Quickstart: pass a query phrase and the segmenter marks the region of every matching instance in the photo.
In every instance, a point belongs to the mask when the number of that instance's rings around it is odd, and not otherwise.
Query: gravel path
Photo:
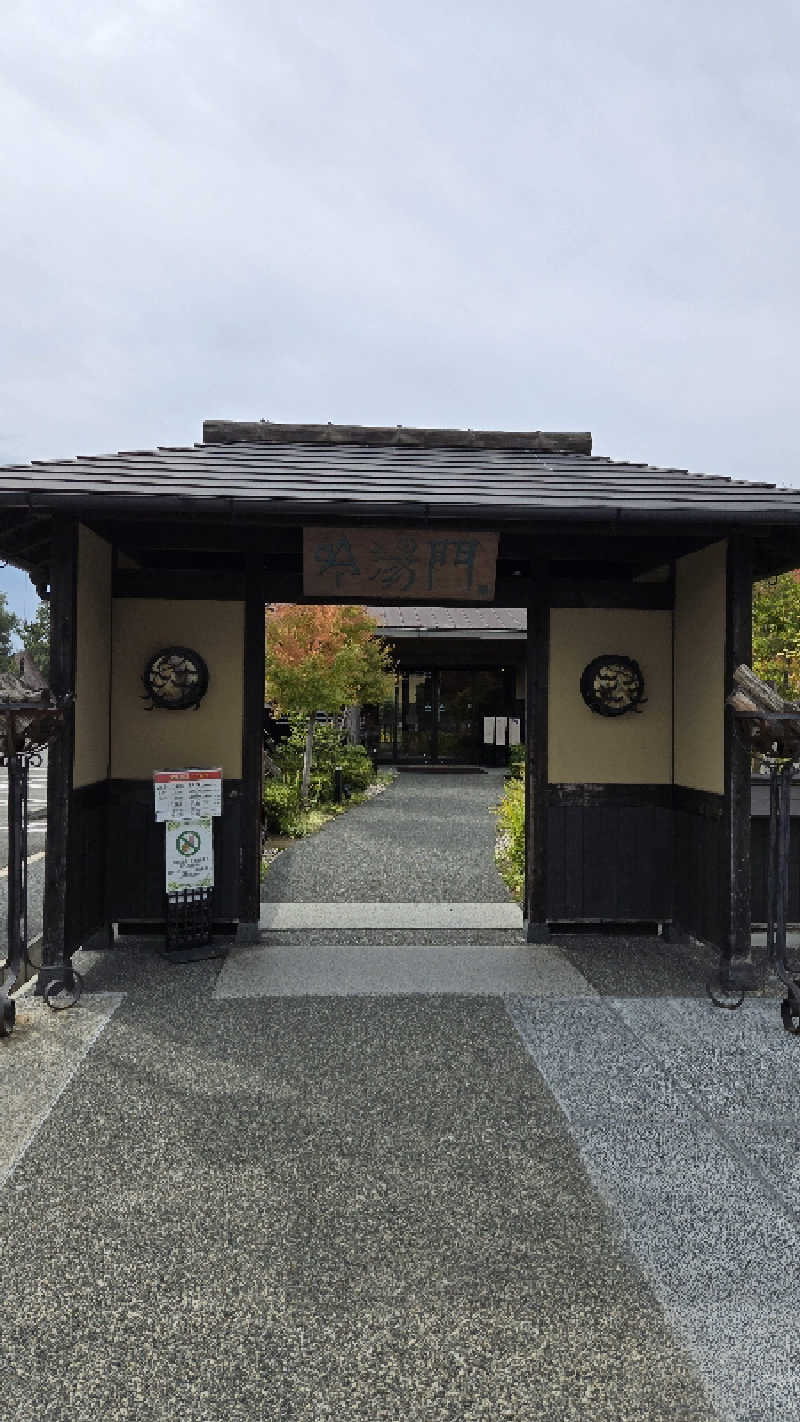
[[[317,834],[282,852],[267,871],[262,884],[261,901],[442,902],[506,901],[510,897],[494,863],[496,820],[490,809],[500,800],[503,788],[502,770],[482,775],[401,774],[387,791],[328,824]]]

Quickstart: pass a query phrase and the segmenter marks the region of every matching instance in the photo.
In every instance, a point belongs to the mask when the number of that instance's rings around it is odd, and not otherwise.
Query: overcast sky
[[[121,0],[6,0],[0,61],[3,147],[0,463],[195,442],[207,417],[526,429],[591,429],[597,454],[800,485],[800,454],[795,436],[800,277],[798,261],[800,8],[782,0],[663,0],[484,0],[368,0]],[[7,570],[0,579],[14,606],[33,615],[35,595]]]

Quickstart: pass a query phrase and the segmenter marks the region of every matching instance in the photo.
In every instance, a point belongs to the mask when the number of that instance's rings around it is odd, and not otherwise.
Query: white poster
[[[498,715],[495,719],[495,744],[501,746],[505,746],[506,742],[506,737],[507,717]]]
[[[171,820],[166,822],[165,852],[166,888],[168,893],[175,892],[185,889],[213,887],[214,880],[213,833],[213,820],[211,816],[189,820]]]
[[[156,822],[184,819],[193,819],[222,815],[222,769],[217,768],[155,771],[153,775]]]
[[[519,717],[510,717],[508,723],[508,742],[509,746],[515,746],[521,744],[521,721]]]
[[[484,725],[484,744],[493,745],[495,737],[495,718],[492,716],[483,717]]]

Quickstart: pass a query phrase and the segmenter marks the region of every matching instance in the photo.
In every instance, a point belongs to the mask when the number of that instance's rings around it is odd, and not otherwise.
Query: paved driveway
[[[177,966],[144,941],[75,957],[88,989],[78,1006],[58,1015],[23,994],[16,1031],[0,1045],[0,1089],[7,1111],[2,1135],[4,1416],[20,1422],[139,1419],[271,1419],[442,1422],[446,1419],[774,1422],[800,1413],[800,1389],[791,1365],[798,1343],[796,1164],[798,1043],[782,1031],[773,996],[754,997],[738,1014],[715,1011],[703,992],[711,955],[643,939],[571,940],[527,952],[511,986],[502,976],[521,947],[508,936],[439,949],[416,933],[395,933],[403,990],[374,991],[374,973],[386,943],[362,943],[364,972],[337,976],[335,951],[357,947],[345,934],[325,948],[320,932],[283,934],[218,960]],[[270,952],[293,985],[290,996],[270,989]]]
[[[616,1220],[586,1171],[568,1124],[501,998],[461,994],[227,999],[213,996],[219,964],[172,967],[144,946],[79,958],[91,995],[72,1011],[53,1016],[39,1002],[20,1008],[20,1026],[2,1046],[7,1071],[15,1058],[53,1059],[33,1099],[64,1087],[7,1180],[0,1199],[14,1228],[4,1244],[4,1415],[10,1419],[195,1419],[199,1422],[284,1418],[411,1419],[683,1419],[702,1422],[715,1416],[694,1367],[622,1237]]]

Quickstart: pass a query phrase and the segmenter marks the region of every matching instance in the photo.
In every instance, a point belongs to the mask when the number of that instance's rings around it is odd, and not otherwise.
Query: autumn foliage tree
[[[307,725],[301,785],[301,802],[307,805],[313,753],[316,713],[335,714],[348,705],[381,701],[392,681],[391,653],[376,635],[378,624],[360,606],[276,604],[268,611],[266,621],[267,672],[267,698],[283,711],[304,716]]]
[[[753,669],[761,679],[771,685],[786,700],[800,699],[800,584],[798,572],[788,572],[755,584],[753,594]]]

